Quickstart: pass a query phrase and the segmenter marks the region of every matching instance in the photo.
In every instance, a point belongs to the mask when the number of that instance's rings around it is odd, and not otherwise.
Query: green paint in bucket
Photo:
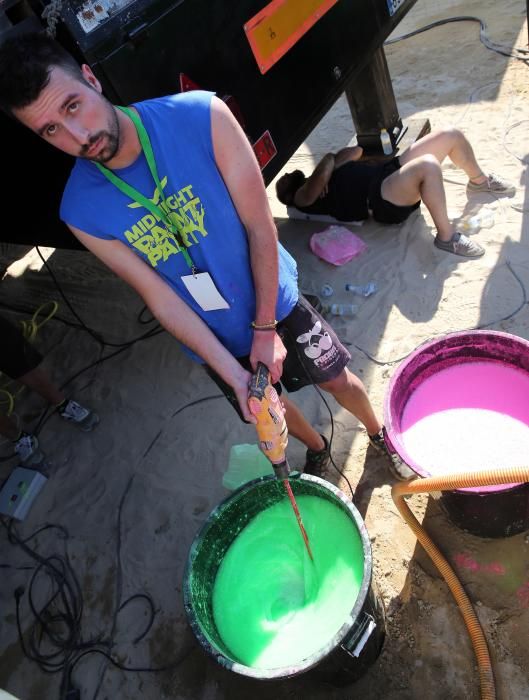
[[[364,573],[362,543],[358,532],[350,518],[337,505],[316,496],[302,495],[297,500],[314,556],[314,563],[310,560],[291,511],[290,503],[286,499],[267,508],[253,518],[230,546],[219,568],[213,590],[213,614],[218,631],[227,647],[240,662],[258,668],[273,668],[298,663],[316,652],[335,635],[355,603]]]
[[[259,478],[243,486],[223,501],[210,514],[191,545],[183,582],[184,606],[189,623],[202,648],[223,667],[232,672],[261,680],[284,679],[307,673],[315,681],[342,687],[360,678],[379,656],[385,637],[383,606],[372,580],[372,555],[368,532],[357,509],[341,491],[328,482],[308,474],[289,479],[316,550],[313,569],[281,484],[272,476]],[[237,553],[236,540],[248,550],[242,555],[245,572],[229,562]],[[222,580],[232,566],[237,575],[232,582]],[[309,643],[313,637],[315,642],[298,651],[294,646]],[[287,652],[279,650],[285,639],[289,640]],[[328,618],[336,613],[334,621],[327,629]],[[248,645],[245,635],[253,625]],[[233,627],[234,639],[224,627]],[[239,644],[249,649],[232,649]],[[342,592],[333,599],[334,589]],[[321,619],[314,613],[323,610]]]

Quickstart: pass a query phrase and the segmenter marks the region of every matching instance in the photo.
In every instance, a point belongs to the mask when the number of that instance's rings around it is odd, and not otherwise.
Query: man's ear
[[[82,64],[81,69],[84,78],[88,84],[100,93],[102,93],[102,88],[100,83],[93,73],[91,68],[86,64]]]

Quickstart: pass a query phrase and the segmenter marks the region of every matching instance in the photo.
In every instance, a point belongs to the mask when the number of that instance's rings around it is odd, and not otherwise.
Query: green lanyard
[[[169,212],[169,207],[165,198],[158,174],[152,148],[148,134],[139,117],[132,109],[125,107],[117,107],[131,119],[136,129],[148,166],[161,198],[167,209],[166,211],[157,205],[119,177],[109,169],[96,161],[95,164],[104,176],[123,193],[147,209],[157,218],[162,220],[169,232],[174,235],[179,249],[182,253],[187,264],[194,276],[198,272],[183,241],[177,226],[171,218]]]

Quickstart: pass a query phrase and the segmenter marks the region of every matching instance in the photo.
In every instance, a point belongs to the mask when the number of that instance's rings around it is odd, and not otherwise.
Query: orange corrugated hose
[[[399,511],[416,536],[418,540],[439,570],[446,581],[460,609],[472,642],[478,665],[482,700],[496,700],[496,693],[492,665],[485,635],[470,601],[451,566],[419,523],[403,499],[407,495],[482,486],[529,482],[529,468],[509,468],[490,471],[471,472],[412,480],[395,484],[392,489],[392,497]]]

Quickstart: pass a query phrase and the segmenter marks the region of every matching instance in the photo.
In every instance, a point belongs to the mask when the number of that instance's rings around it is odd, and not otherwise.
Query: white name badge
[[[183,276],[181,278],[188,291],[194,299],[204,311],[226,309],[230,308],[229,305],[218,291],[208,272],[194,274]]]

